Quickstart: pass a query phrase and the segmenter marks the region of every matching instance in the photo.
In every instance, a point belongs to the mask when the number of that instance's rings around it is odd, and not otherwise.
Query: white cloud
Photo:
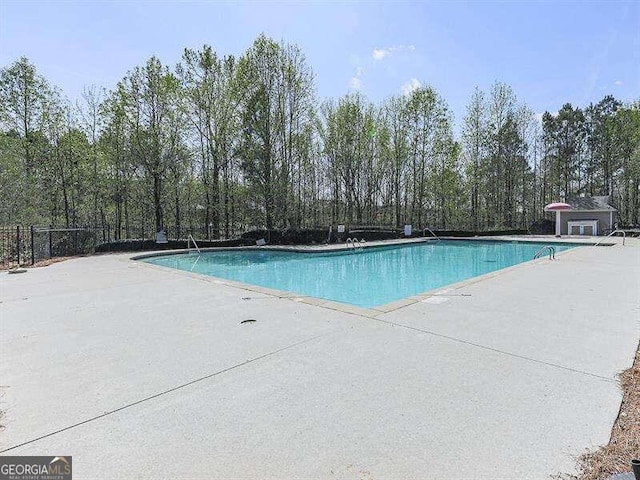
[[[393,53],[403,51],[415,51],[415,45],[399,45],[395,46],[383,48],[377,48],[373,50],[372,55],[374,61],[380,61]]]
[[[621,80],[617,80],[613,83],[616,85],[622,85],[623,82]]]
[[[349,87],[352,89],[356,90],[360,90],[361,86],[361,80],[360,78],[356,76],[357,77],[352,77],[349,82]]]
[[[364,71],[362,67],[358,66],[356,68],[355,76],[352,77],[349,81],[349,87],[354,90],[360,90],[362,86],[362,82],[361,78],[363,75]]]
[[[403,85],[402,86],[400,90],[403,95],[407,96],[411,94],[411,93],[421,87],[421,82],[415,78],[411,78],[408,82]]]
[[[388,56],[390,52],[388,50],[384,49],[374,49],[373,52],[373,57],[374,61],[379,61],[383,59],[387,56]]]

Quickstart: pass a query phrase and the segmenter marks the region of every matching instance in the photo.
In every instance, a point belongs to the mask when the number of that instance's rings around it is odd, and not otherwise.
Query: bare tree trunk
[[[153,196],[155,217],[155,221],[156,233],[164,229],[162,211],[161,194],[161,180],[158,174],[154,174],[153,181]]]

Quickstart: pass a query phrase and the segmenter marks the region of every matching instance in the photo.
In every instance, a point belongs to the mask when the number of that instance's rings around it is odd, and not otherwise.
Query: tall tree
[[[444,181],[445,177],[445,170],[453,168],[450,163],[455,157],[452,151],[454,147],[451,120],[446,103],[432,87],[422,87],[411,92],[407,100],[406,111],[408,126],[407,131],[409,148],[410,180],[410,200],[409,217],[416,226],[425,226],[429,222],[435,221],[442,225],[446,224],[444,204],[450,185],[432,180],[438,177]]]
[[[93,85],[84,89],[82,95],[82,102],[76,106],[80,116],[80,126],[84,132],[90,143],[91,165],[92,163],[91,187],[93,204],[92,213],[92,226],[96,227],[98,224],[98,201],[101,194],[102,186],[99,177],[99,150],[98,139],[102,125],[102,117],[100,114],[100,107],[104,99],[104,90]]]
[[[357,94],[350,94],[340,99],[337,105],[330,103],[325,104],[323,111],[324,120],[323,149],[328,161],[328,173],[331,179],[334,208],[333,221],[362,224],[364,219],[366,199],[372,195],[372,185],[368,177],[372,174],[370,162],[374,154],[375,121],[376,117],[373,105],[365,103],[364,98]]]
[[[26,57],[22,57],[10,66],[0,70],[0,124],[7,130],[12,130],[18,133],[22,147],[26,170],[29,174],[34,169],[39,148],[38,133],[46,129],[47,124],[54,93],[45,78],[38,74],[34,67]]]
[[[156,232],[165,229],[165,222],[163,204],[163,189],[169,164],[176,161],[181,141],[181,120],[178,105],[179,82],[175,75],[155,57],[151,57],[143,67],[135,67],[118,85],[117,101],[121,103],[124,116],[129,125],[132,137],[131,145],[134,158],[144,169],[151,186]]]
[[[640,101],[616,110],[617,138],[619,142],[619,150],[621,158],[620,187],[618,195],[619,213],[622,223],[629,224],[640,224]]]
[[[255,188],[261,199],[264,225],[269,229],[277,225],[284,226],[291,223],[286,208],[292,185],[291,173],[294,161],[304,154],[301,150],[309,143],[296,141],[311,121],[312,75],[299,49],[285,44],[279,44],[262,34],[239,61],[237,89],[240,101],[243,131],[241,151],[242,169],[249,183]],[[280,214],[275,221],[276,207]]]
[[[228,179],[228,172],[232,160],[234,139],[239,134],[238,119],[237,96],[234,91],[236,68],[236,61],[232,55],[220,59],[210,46],[206,45],[200,50],[185,49],[182,63],[177,69],[184,88],[184,100],[183,104],[197,139],[198,151],[201,160],[200,173],[204,188],[205,202],[205,215],[203,221],[206,229],[210,225],[213,238],[219,238],[222,212],[225,211],[225,234],[229,233],[228,210],[228,182],[221,183],[221,171]],[[221,203],[221,185],[225,193]]]
[[[479,230],[481,223],[482,208],[480,202],[481,198],[480,194],[484,176],[481,169],[483,162],[486,157],[487,141],[487,108],[483,92],[476,87],[467,108],[467,112],[463,121],[462,138],[463,157],[465,165],[465,172],[469,187],[471,212],[471,226],[475,231]]]
[[[394,214],[394,223],[397,229],[403,224],[404,218],[402,213],[403,193],[406,187],[407,178],[407,165],[409,157],[409,140],[407,136],[408,123],[407,118],[407,96],[393,96],[383,105],[382,125],[380,126],[383,151],[380,161],[386,161],[388,165],[387,169],[388,181],[389,200],[393,202]]]
[[[495,228],[525,228],[540,214],[543,203],[578,194],[609,194],[614,197],[621,222],[637,223],[640,212],[640,125],[638,103],[626,105],[609,96],[583,110],[567,103],[557,114],[544,114],[541,126],[508,85],[497,83],[486,94],[477,89],[471,97],[458,143],[451,132],[453,121],[443,98],[430,86],[374,104],[358,93],[322,102],[317,110],[312,72],[298,46],[275,42],[262,34],[240,58],[218,56],[210,46],[186,51],[174,74],[155,57],[130,72],[108,95],[89,87],[75,109],[23,58],[0,70],[0,194],[5,201],[0,207],[0,221],[61,225],[90,224],[112,228],[115,238],[142,238],[164,227],[175,237],[188,232],[229,237],[252,227],[293,228],[339,222],[401,226],[405,222],[421,227],[488,229]]]
[[[547,155],[550,165],[550,176],[549,180],[553,193],[564,200],[579,192],[578,175],[584,149],[585,129],[585,119],[582,110],[574,107],[570,104],[565,104],[554,117],[546,111],[543,117],[543,129],[549,149]]]
[[[109,200],[108,204],[113,210],[112,215],[114,239],[119,240],[123,238],[131,238],[132,232],[130,221],[130,208],[129,203],[131,195],[132,180],[134,168],[132,160],[131,137],[131,130],[125,116],[124,105],[120,100],[118,92],[113,92],[100,104],[100,116],[104,125],[99,140],[99,147],[105,161],[105,167],[103,176],[106,192],[105,197]],[[103,206],[101,210],[101,218],[106,224],[107,207]]]
[[[586,110],[586,117],[581,117],[583,130],[582,134],[586,136],[587,145],[590,151],[590,168],[589,175],[591,182],[590,194],[610,195],[614,193],[615,174],[620,166],[620,153],[619,149],[620,143],[617,137],[618,133],[616,112],[623,104],[609,95],[596,104],[591,104]]]

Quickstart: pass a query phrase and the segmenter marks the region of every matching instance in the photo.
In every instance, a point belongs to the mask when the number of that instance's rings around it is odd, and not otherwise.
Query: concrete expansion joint
[[[200,377],[185,383],[176,386],[122,406],[102,413],[93,417],[75,423],[40,436],[0,450],[1,454],[55,435],[118,413],[124,410],[147,402],[215,377],[247,365],[278,354],[282,352],[314,341],[320,338],[328,335],[333,332],[328,332],[302,340],[250,359],[244,361],[223,369]]]
[[[539,364],[563,370],[582,375],[592,377],[607,382],[615,383],[616,379],[577,369],[570,367],[525,356],[488,346],[431,331],[414,327],[383,319],[374,317],[366,317],[386,324],[416,331],[472,347],[516,358],[530,362]]]

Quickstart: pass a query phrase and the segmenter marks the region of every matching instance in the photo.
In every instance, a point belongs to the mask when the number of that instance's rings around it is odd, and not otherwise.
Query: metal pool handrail
[[[604,237],[595,244],[592,246],[597,246],[603,241],[610,237],[616,233],[622,233],[623,235],[623,246],[625,245],[626,237],[626,233],[624,230],[616,229],[606,236]]]
[[[349,248],[350,243],[352,244],[352,248],[355,249],[355,245],[353,239],[350,237],[348,237],[345,242],[347,248]]]
[[[193,244],[198,254],[201,254],[201,252],[192,234],[189,234],[188,239],[187,246],[187,250],[190,250],[190,242],[193,242]]]
[[[426,227],[425,227],[423,231],[423,236],[427,236],[424,234],[428,231],[434,237],[438,243],[440,240],[440,239],[430,228]]]
[[[555,259],[555,253],[556,251],[554,246],[544,246],[538,250],[534,255],[534,259],[541,257],[548,249],[549,253],[549,259]]]
[[[358,249],[362,250],[365,246],[361,245],[367,241],[365,239],[359,240],[358,239],[354,237],[355,238],[347,238],[346,243],[347,248],[349,248],[349,246],[350,242],[352,246],[351,248],[355,251]]]

